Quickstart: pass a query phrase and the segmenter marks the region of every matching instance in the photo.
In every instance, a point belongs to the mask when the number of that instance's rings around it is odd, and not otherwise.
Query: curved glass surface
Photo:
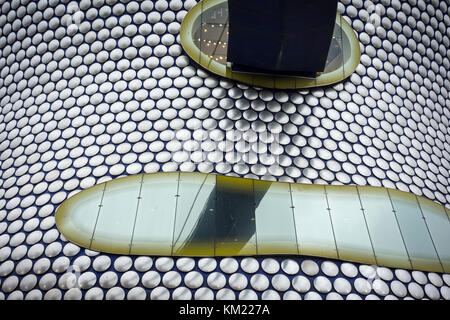
[[[450,222],[446,208],[427,199],[403,192],[379,187],[349,186],[323,186],[265,181],[209,174],[175,172],[137,175],[109,181],[85,190],[66,200],[56,211],[56,224],[63,235],[72,242],[89,249],[119,254],[190,256],[219,256],[289,254],[313,255],[384,266],[442,272],[450,272]]]
[[[232,71],[230,66],[227,62],[228,34],[228,5],[227,0],[203,0],[191,9],[183,20],[180,33],[182,46],[187,53],[194,61],[210,71],[221,76],[252,85],[269,88],[290,89],[315,87],[327,85],[341,81],[352,74],[360,62],[360,50],[358,40],[352,28],[341,16],[337,14],[331,43],[324,71],[315,78],[306,78],[291,76],[282,76],[258,74]]]

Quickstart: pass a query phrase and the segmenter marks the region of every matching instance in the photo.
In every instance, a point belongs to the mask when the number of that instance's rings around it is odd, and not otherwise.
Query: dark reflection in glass
[[[215,186],[216,180],[214,175],[200,175],[192,173],[180,173],[180,177],[178,190],[173,242],[173,255],[214,255],[215,229],[215,222],[216,206],[215,202],[216,192]]]
[[[253,187],[253,180],[233,177],[220,176],[216,176],[217,182],[217,193],[216,235],[216,255],[256,254],[255,223],[255,217]]]
[[[223,65],[227,65],[227,54],[229,33],[228,14],[229,14],[227,2],[225,1],[210,8],[204,9],[202,14],[195,20],[192,35],[193,42],[207,58],[215,61]],[[334,27],[332,40],[330,46],[325,67],[323,73],[331,72],[343,67],[344,62],[350,57],[350,48],[349,41],[346,36],[341,27],[341,23],[336,23]],[[349,52],[344,52],[346,50]]]

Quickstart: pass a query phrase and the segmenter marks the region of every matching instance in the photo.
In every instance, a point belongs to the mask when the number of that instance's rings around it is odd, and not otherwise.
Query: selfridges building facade
[[[181,24],[188,11],[198,3],[194,0],[148,1],[92,0],[73,1],[55,0],[2,0],[0,9],[0,299],[111,299],[240,299],[391,299],[450,299],[450,277],[447,260],[439,259],[442,272],[421,268],[401,268],[309,255],[233,255],[220,257],[121,255],[87,249],[67,240],[55,223],[55,213],[63,202],[81,191],[116,178],[147,173],[168,172],[195,172],[301,184],[373,186],[399,190],[429,199],[450,210],[450,116],[449,83],[450,7],[447,1],[400,0],[340,0],[337,11],[356,32],[361,52],[360,64],[346,80],[326,86],[306,89],[266,89],[220,77],[198,65],[182,50],[180,32]]]

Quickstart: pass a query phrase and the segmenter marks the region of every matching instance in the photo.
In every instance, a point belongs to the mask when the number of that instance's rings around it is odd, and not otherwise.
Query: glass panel
[[[407,250],[411,260],[414,269],[425,270],[432,270],[442,272],[442,268],[438,262],[438,258],[430,237],[428,230],[425,224],[415,195],[395,190],[389,189],[389,194],[391,198],[393,205],[400,227],[401,232],[405,241]]]
[[[297,242],[293,216],[293,212],[289,187],[288,183],[278,183],[254,180],[254,187],[255,209],[256,226],[257,250],[257,254],[298,254]]]
[[[216,226],[216,255],[239,255],[256,254],[255,221],[253,185],[253,180],[233,177],[217,176],[217,203]]]
[[[56,222],[61,232],[71,241],[81,246],[89,248],[90,246],[95,224],[97,218],[105,184],[103,183],[80,192],[63,203],[58,210],[59,213],[56,217]]]
[[[373,250],[368,233],[363,212],[361,209],[361,204],[358,195],[357,190],[355,186],[325,186],[334,229],[339,256],[340,259],[347,260],[351,260],[366,263],[375,263]]]
[[[367,223],[378,264],[400,268],[412,268],[411,264],[401,236],[400,230],[386,189],[374,187],[358,187],[359,194],[364,211]]]
[[[225,66],[227,63],[227,54],[229,30],[228,17],[228,6],[226,0],[224,2],[211,6],[202,2],[200,5],[201,7],[200,12],[193,24],[190,34],[194,45],[199,49],[197,62],[198,62],[207,68],[211,68],[211,71],[217,70],[211,66],[211,61],[213,60]]]
[[[205,56],[200,57],[201,63],[208,65],[210,59],[217,61],[221,64],[226,65],[227,59],[228,26],[228,7],[226,1],[220,4],[205,10],[204,9],[202,4],[202,13],[198,20],[201,23],[195,22],[192,34],[193,39],[195,44]]]
[[[200,57],[200,64],[201,64],[207,67],[209,64],[211,60],[212,47],[211,42],[211,37],[209,37],[207,31],[208,31],[206,27],[207,26],[206,17],[205,18],[203,7],[204,7],[204,3],[202,3],[202,13],[199,19],[200,19],[200,30],[199,34],[200,42],[200,53],[199,51]]]
[[[336,246],[332,227],[326,199],[324,186],[314,185],[304,185],[291,183],[292,200],[294,209],[294,217],[300,254],[305,255],[315,255],[332,258],[337,258]]]
[[[201,61],[200,60],[202,46],[201,45],[203,42],[202,25],[203,13],[201,9],[201,13],[196,17],[194,23],[193,21],[192,29],[190,35],[195,46],[199,49],[197,62]]]
[[[204,11],[203,14],[205,16],[204,20],[208,23],[213,24],[227,24],[228,22],[228,5],[224,0],[223,2],[213,6],[210,8]]]
[[[342,36],[342,45],[341,45],[343,57],[343,77],[345,77],[345,71],[349,71],[345,69],[345,64],[348,62],[352,55],[352,51],[351,44],[349,38],[349,37],[344,31],[342,27],[343,22],[344,18],[341,16],[339,16],[341,34]]]
[[[130,254],[141,254],[170,255],[172,252],[172,241],[175,216],[176,198],[178,183],[178,173],[160,173],[158,174],[152,174],[144,175],[141,188],[139,204],[134,224],[134,229]]]
[[[335,23],[332,37],[324,71],[324,73],[328,73],[336,70],[340,68],[343,69],[343,54],[342,50],[343,42],[343,32],[340,26],[340,23]]]
[[[423,214],[426,220],[426,222],[435,246],[439,257],[444,269],[444,272],[450,272],[450,223],[446,213],[444,207],[430,200],[421,197],[417,197]]]
[[[224,2],[205,11],[203,19],[204,24],[203,26],[204,38],[206,38],[206,49],[205,53],[209,55],[214,60],[224,65],[227,63],[227,57],[228,27],[228,8],[227,3]]]
[[[215,189],[216,180],[214,175],[210,175],[194,173],[180,173],[180,177],[178,193],[177,208],[175,219],[175,227],[173,245],[173,255],[214,256],[214,249]]]
[[[106,182],[105,192],[104,193],[102,203],[97,221],[91,246],[91,250],[99,250],[109,252],[118,252],[128,254],[129,252],[134,222],[134,218],[137,208],[142,176],[137,175]]]

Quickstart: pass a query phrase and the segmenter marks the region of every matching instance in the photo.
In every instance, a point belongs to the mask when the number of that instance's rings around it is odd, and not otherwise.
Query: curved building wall
[[[162,171],[197,171],[281,181],[321,184],[346,184],[384,186],[423,196],[450,208],[449,59],[449,7],[446,1],[340,1],[337,10],[358,33],[362,56],[355,73],[343,82],[333,86],[300,91],[259,89],[219,78],[194,65],[181,50],[179,35],[180,24],[187,11],[197,3],[193,0],[123,1],[109,0],[67,1],[47,0],[35,1],[0,1],[0,299],[278,299],[450,299],[450,274],[394,269],[305,256],[217,258],[192,258],[119,256],[86,250],[67,241],[56,228],[54,214],[58,206],[71,195],[99,183],[122,176]]]

